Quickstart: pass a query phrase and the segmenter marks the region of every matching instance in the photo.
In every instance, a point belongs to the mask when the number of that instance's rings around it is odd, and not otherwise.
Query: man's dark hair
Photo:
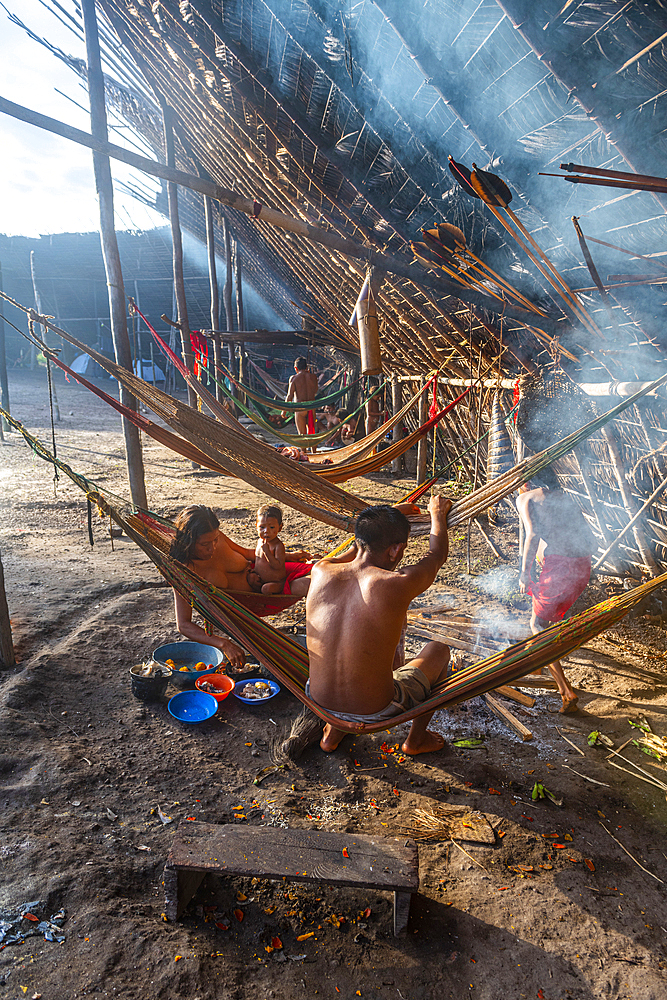
[[[404,513],[389,505],[377,505],[365,509],[358,515],[355,525],[355,539],[358,545],[374,553],[384,552],[390,546],[407,542],[410,532],[410,524]]]
[[[551,491],[561,490],[560,484],[552,466],[548,466],[531,476],[531,486],[538,487],[544,487]]]
[[[295,362],[295,367],[299,370],[304,370],[308,368],[308,363],[306,358],[302,357],[298,357]]]
[[[175,521],[176,535],[170,546],[169,555],[177,561],[186,564],[193,561],[195,548],[198,540],[201,536],[219,528],[219,520],[211,508],[201,505],[194,505],[186,508],[180,512]]]

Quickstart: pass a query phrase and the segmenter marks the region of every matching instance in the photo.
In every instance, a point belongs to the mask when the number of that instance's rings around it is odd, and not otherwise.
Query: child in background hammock
[[[255,564],[247,572],[247,581],[253,591],[264,595],[290,593],[289,581],[298,577],[309,577],[312,564],[301,560],[297,563],[286,564],[286,553],[284,545],[278,536],[283,526],[282,510],[276,505],[262,505],[257,512],[257,527],[258,541],[255,552]],[[304,557],[308,558],[309,553],[300,553]]]

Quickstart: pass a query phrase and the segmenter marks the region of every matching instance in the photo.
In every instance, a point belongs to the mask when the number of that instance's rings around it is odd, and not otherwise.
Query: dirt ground
[[[0,672],[0,924],[27,902],[40,920],[65,911],[60,943],[36,935],[0,949],[0,996],[10,998],[230,998],[439,998],[662,998],[667,994],[666,803],[663,791],[611,766],[607,750],[586,744],[589,732],[601,729],[617,747],[636,734],[627,721],[645,718],[660,736],[667,729],[667,646],[659,599],[568,657],[568,675],[581,694],[581,713],[563,718],[555,692],[539,690],[534,710],[512,709],[535,735],[524,743],[477,699],[433,720],[448,741],[444,752],[412,760],[379,749],[402,741],[406,728],[344,741],[330,757],[313,747],[294,768],[253,784],[257,772],[268,764],[271,741],[288,730],[301,705],[285,691],[269,703],[249,708],[230,696],[213,719],[199,726],[182,726],[167,713],[166,700],[144,705],[131,695],[129,669],[165,641],[176,640],[172,596],[147,558],[125,537],[110,541],[107,521],[94,520],[95,547],[89,546],[84,495],[65,477],[54,488],[53,471],[13,432],[0,445],[0,544],[18,664]],[[420,842],[420,891],[413,899],[407,936],[393,938],[389,893],[250,880],[207,880],[180,923],[165,923],[162,872],[178,821],[185,819],[396,836],[410,835],[415,809],[450,803],[482,811],[496,831],[496,844]],[[202,471],[146,440],[147,485],[151,509],[170,516],[189,502],[207,503],[218,511],[226,532],[250,545],[254,510],[265,499],[242,483]],[[472,529],[472,575],[465,573],[465,531],[455,531],[450,559],[422,604],[445,604],[487,622],[498,615],[526,634],[527,604],[513,593],[517,581]],[[117,415],[85,390],[56,376],[62,421],[55,426],[59,457],[120,496],[127,496]],[[48,445],[51,431],[44,369],[10,372],[11,412]],[[322,554],[340,536],[332,529],[287,510],[284,540]],[[381,473],[347,487],[372,502],[397,499],[414,483]],[[493,536],[516,565],[516,526],[508,510]],[[622,752],[665,782],[667,769],[631,745]],[[536,780],[564,799],[562,808],[530,797]],[[582,596],[582,608],[615,591],[595,583]],[[484,742],[474,749],[453,747],[453,740],[479,736]],[[279,624],[303,620],[299,604]],[[283,947],[266,951],[277,936]]]

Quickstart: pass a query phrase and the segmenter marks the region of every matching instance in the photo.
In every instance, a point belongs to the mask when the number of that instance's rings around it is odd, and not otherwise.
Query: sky
[[[95,231],[99,229],[99,210],[94,184],[91,150],[0,113],[0,233],[34,237],[51,233]],[[15,14],[36,34],[47,39],[65,52],[85,60],[85,45],[37,0],[4,0],[6,7],[0,4],[0,96],[90,133],[89,114],[56,91],[60,90],[87,110],[87,92],[80,79],[68,66],[9,20],[7,11]],[[116,226],[118,230],[151,228],[165,224],[164,218],[115,187]],[[112,161],[113,182],[137,177],[131,169]],[[110,130],[110,141],[123,146],[121,134]],[[71,0],[62,0],[62,6],[73,12]]]

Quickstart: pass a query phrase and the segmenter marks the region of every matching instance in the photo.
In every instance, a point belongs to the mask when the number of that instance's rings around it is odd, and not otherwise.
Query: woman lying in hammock
[[[185,508],[175,520],[176,536],[170,547],[170,555],[176,560],[184,564],[210,583],[222,590],[249,592],[253,591],[247,575],[255,560],[255,549],[239,545],[221,531],[219,519],[209,507],[197,505]],[[207,634],[203,628],[192,621],[192,606],[175,591],[174,595],[176,623],[178,631],[189,640],[208,644],[220,649],[234,667],[241,667],[245,660],[245,653],[236,643],[224,636]],[[308,576],[294,581],[293,594],[305,597],[309,580]],[[290,558],[296,562],[309,557],[307,552],[290,553]],[[297,591],[299,587],[304,588],[302,594]]]

